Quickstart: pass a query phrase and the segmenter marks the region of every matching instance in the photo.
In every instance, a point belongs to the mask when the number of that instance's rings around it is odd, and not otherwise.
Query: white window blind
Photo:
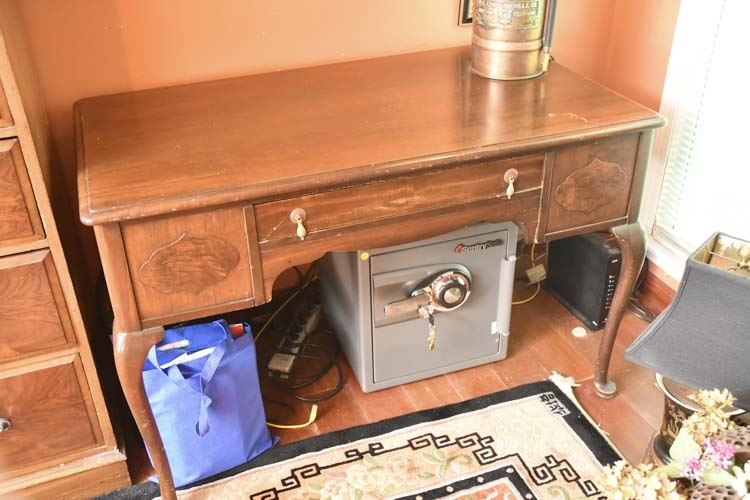
[[[671,131],[664,161],[664,172],[653,227],[653,238],[683,257],[695,249],[714,232],[720,231],[745,239],[750,238],[750,0],[682,0],[662,101],[662,110],[671,121]]]

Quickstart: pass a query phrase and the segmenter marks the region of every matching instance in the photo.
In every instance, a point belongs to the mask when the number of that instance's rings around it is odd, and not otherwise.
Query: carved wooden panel
[[[627,213],[638,144],[638,134],[602,140],[590,143],[560,148],[556,153],[552,170],[550,188],[546,194],[548,207],[547,234],[558,232],[581,226],[586,226],[626,217]]]
[[[163,294],[170,294],[186,291],[190,293],[197,294],[202,290],[216,284],[225,279],[238,264],[240,259],[239,251],[224,239],[218,236],[202,237],[183,232],[176,240],[154,250],[138,271],[138,279],[145,285]]]
[[[43,238],[44,234],[18,140],[13,139],[0,141],[0,246],[4,246]]]
[[[94,431],[95,417],[89,410],[89,396],[82,389],[80,360],[76,358],[69,362],[37,371],[0,379],[0,416],[12,422],[10,429],[0,434],[0,481],[35,468],[41,468],[52,459],[97,446],[97,437]]]
[[[619,164],[606,162],[596,158],[587,165],[570,173],[554,192],[554,200],[563,208],[568,211],[582,212],[588,214],[608,204],[611,200],[622,196],[628,189],[628,176]]]
[[[23,357],[61,347],[73,342],[74,336],[62,293],[49,250],[42,250],[25,254],[0,258],[0,362],[13,360]]]
[[[184,312],[219,306],[227,303],[253,299],[254,292],[244,211],[242,207],[231,207],[170,217],[163,217],[122,224],[121,229],[133,288],[140,317],[147,320]]]

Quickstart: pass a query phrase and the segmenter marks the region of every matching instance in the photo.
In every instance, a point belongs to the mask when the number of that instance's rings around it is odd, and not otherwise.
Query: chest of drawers
[[[129,483],[124,454],[119,451],[93,361],[84,323],[59,234],[50,183],[55,173],[52,169],[49,136],[43,104],[35,87],[37,83],[15,2],[2,0],[0,4],[0,233],[0,498],[86,498]]]

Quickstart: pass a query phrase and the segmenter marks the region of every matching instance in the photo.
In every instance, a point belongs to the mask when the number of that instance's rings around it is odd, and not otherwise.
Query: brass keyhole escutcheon
[[[307,230],[305,227],[304,223],[307,217],[307,213],[304,209],[300,208],[295,208],[290,214],[290,220],[296,224],[296,234],[300,240],[304,240],[307,234]]]
[[[515,188],[514,183],[518,178],[519,174],[516,169],[511,168],[505,172],[504,177],[505,181],[508,185],[506,189],[506,194],[508,199],[511,199],[515,192]]]

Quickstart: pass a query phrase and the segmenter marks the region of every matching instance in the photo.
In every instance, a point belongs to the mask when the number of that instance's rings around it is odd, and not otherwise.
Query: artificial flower
[[[744,469],[737,466],[732,467],[733,475],[735,479],[732,481],[730,486],[735,490],[742,500],[750,500],[750,460],[744,464]]]
[[[607,498],[614,500],[677,500],[681,498],[676,489],[676,482],[670,481],[665,473],[654,470],[652,465],[640,465],[636,467],[632,467],[624,461],[619,461],[612,465],[605,467],[604,473],[599,482],[599,487]]]
[[[727,411],[731,408],[735,401],[734,396],[727,390],[719,391],[717,388],[712,390],[703,390],[689,397],[695,401],[701,406],[702,410],[693,414],[683,422],[682,426],[693,438],[700,445],[704,444],[707,439],[714,437],[723,431],[734,428],[735,424],[731,421]]]
[[[682,472],[682,476],[695,481],[701,481],[704,471],[704,465],[700,458],[696,457],[690,457],[684,461]]]
[[[705,449],[702,457],[707,460],[717,467],[723,469],[727,469],[734,464],[734,456],[736,448],[734,444],[724,442],[714,439],[708,438],[705,443]]]

